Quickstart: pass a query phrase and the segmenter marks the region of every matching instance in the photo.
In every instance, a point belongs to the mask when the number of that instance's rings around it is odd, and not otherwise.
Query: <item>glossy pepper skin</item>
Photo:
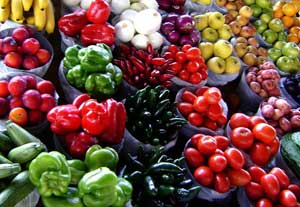
[[[65,51],[65,57],[63,59],[63,66],[68,69],[71,69],[80,63],[80,61],[78,57],[78,53],[81,48],[79,45],[74,45],[70,47],[68,47]]]
[[[118,154],[113,148],[107,147],[103,148],[99,145],[93,145],[93,146],[89,148],[86,154],[85,159],[84,161],[89,170],[94,170],[101,167],[107,167],[112,170],[115,170],[118,162],[119,160]]]
[[[80,181],[78,185],[79,195],[82,198],[84,205],[91,207],[107,207],[113,205],[117,200],[117,190],[116,185],[117,187],[118,178],[115,173],[108,168],[102,167],[95,170],[89,172],[84,175]]]
[[[87,25],[83,28],[81,32],[80,39],[83,45],[91,45],[99,43],[103,43],[108,45],[111,46],[115,43],[115,34],[116,36],[115,28],[111,25],[107,23],[102,23],[104,24],[91,24]]]
[[[114,81],[113,80],[113,76],[109,73],[104,74],[98,73],[94,73],[90,75],[89,75],[87,79],[86,78],[85,87],[86,91],[90,94],[94,94],[95,97],[108,96],[114,94],[116,91],[116,85]]]
[[[132,195],[133,189],[133,188],[130,182],[129,183],[126,179],[118,177],[117,190],[117,201],[111,206],[114,207],[122,207],[126,205],[126,204],[130,199]]]
[[[106,1],[102,0],[94,0],[91,4],[88,10],[87,11],[87,19],[91,22],[98,24],[105,23],[108,19],[110,15],[110,7],[108,3]]]
[[[30,180],[37,188],[40,195],[45,197],[52,196],[62,196],[67,193],[69,185],[71,181],[71,172],[66,159],[65,156],[58,152],[53,151],[48,153],[47,152],[43,152],[36,157],[29,165],[29,176]]]
[[[80,34],[81,30],[87,25],[88,21],[86,14],[86,11],[83,9],[78,9],[72,13],[65,15],[59,19],[58,23],[58,27],[60,31],[69,36],[75,36],[79,34]]]
[[[45,207],[57,207],[61,206],[66,207],[84,207],[84,206],[81,199],[79,198],[77,189],[72,187],[69,187],[65,195],[61,196],[50,196],[48,197],[42,196],[42,201]]]
[[[76,185],[78,184],[80,180],[84,175],[87,171],[87,168],[84,162],[78,159],[74,159],[72,160],[68,160],[67,162],[71,172],[71,184]]]
[[[83,88],[85,87],[85,83],[87,79],[88,76],[86,72],[81,66],[82,65],[77,65],[72,68],[73,69],[68,70],[67,75],[66,73],[66,78],[70,84],[74,86],[79,89]]]

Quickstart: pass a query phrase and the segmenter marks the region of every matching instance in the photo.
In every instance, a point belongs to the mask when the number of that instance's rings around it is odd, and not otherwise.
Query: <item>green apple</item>
[[[269,28],[278,33],[283,31],[284,26],[281,20],[282,19],[275,18],[271,20],[268,24]]]
[[[262,35],[263,35],[263,38],[267,43],[272,44],[277,40],[278,36],[276,32],[270,29],[268,29],[264,31]]]
[[[202,42],[199,44],[199,48],[201,51],[201,56],[206,60],[210,59],[209,58],[213,56],[214,44],[210,42]]]
[[[231,55],[233,50],[233,46],[232,45],[229,41],[220,39],[220,40],[217,41],[214,45],[214,56],[215,56],[225,59]]]
[[[243,3],[244,1],[245,5],[249,5],[247,6],[255,4],[255,0],[244,0]]]
[[[234,56],[229,56],[231,57],[226,58],[225,62],[226,64],[225,73],[228,73],[233,74],[238,73],[241,67],[241,63],[239,59],[238,58]]]
[[[285,72],[291,72],[293,69],[293,65],[294,61],[288,57],[286,56],[281,56],[283,57],[279,57],[276,62],[277,67],[282,71]]]
[[[194,23],[195,21],[195,26],[197,30],[201,31],[206,28],[208,27],[208,16],[206,15],[197,15],[193,17]]]
[[[282,54],[288,57],[292,58],[296,58],[298,57],[300,53],[300,49],[296,43],[292,42],[289,42],[285,44],[282,48]]]
[[[255,27],[258,33],[262,34],[268,27],[267,23],[266,23],[263,21],[259,19],[257,20],[252,24],[255,26]]]
[[[196,0],[197,3],[200,4],[206,5],[210,5],[212,0]]]
[[[262,13],[265,14],[266,14],[272,17],[273,15],[273,10],[272,5],[271,7],[265,8],[262,9]]]
[[[271,7],[271,1],[269,0],[256,0],[256,4],[260,7],[263,8],[267,8]]]
[[[278,35],[278,40],[285,41],[286,43],[288,39],[287,36],[287,32],[283,31],[281,32],[279,32]]]
[[[220,74],[224,73],[226,68],[226,64],[225,60],[219,57],[212,57],[214,58],[210,58],[207,63],[208,68],[212,71],[218,74]]]
[[[259,17],[262,12],[262,8],[255,4],[251,4],[253,5],[250,5],[250,7],[253,11],[253,16],[258,17]]]
[[[272,19],[272,16],[268,14],[263,13],[260,17],[260,21],[261,20],[268,24]]]
[[[212,42],[216,42],[218,38],[218,32],[216,30],[209,27],[203,30],[201,35],[203,39],[205,39],[207,41]]]
[[[275,61],[280,57],[282,56],[281,49],[276,48],[272,48],[268,50],[268,56],[274,61]]]
[[[286,43],[286,42],[279,40],[278,41],[277,40],[273,46],[273,48],[280,49],[281,50]]]
[[[209,27],[213,28],[214,29],[220,29],[225,23],[225,18],[223,14],[219,12],[214,12],[210,14],[208,18],[208,23]]]
[[[229,25],[225,24],[222,26],[223,27],[217,30],[219,35],[219,38],[222,39],[229,40],[231,38],[232,34],[231,27]]]

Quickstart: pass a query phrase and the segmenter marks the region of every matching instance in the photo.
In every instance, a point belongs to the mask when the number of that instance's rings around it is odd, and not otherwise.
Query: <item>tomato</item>
[[[196,110],[198,112],[205,112],[208,108],[208,104],[204,98],[203,96],[198,96],[195,100],[193,104],[194,110]]]
[[[205,119],[203,124],[204,126],[205,127],[209,129],[214,131],[214,130],[218,129],[216,128],[218,127],[216,122],[209,119]]]
[[[255,182],[252,182],[248,183],[245,187],[245,191],[249,199],[250,198],[252,200],[257,200],[263,197],[264,196],[264,192],[262,186],[259,184]]]
[[[251,176],[250,175],[246,170],[242,169],[237,170],[231,169],[229,169],[227,173],[228,176],[230,181],[231,185],[238,186],[244,186],[248,184],[251,180]]]
[[[224,151],[225,150],[228,148],[230,142],[228,138],[224,136],[218,135],[216,136],[214,136],[214,137],[217,142],[218,149],[220,149]]]
[[[256,116],[251,116],[249,120],[250,120],[250,129],[253,129],[254,126],[260,123],[267,123],[265,119],[263,117],[259,116],[254,115]]]
[[[219,89],[215,87],[212,87],[210,88],[209,89],[205,91],[203,95],[206,101],[210,104],[215,104],[219,103],[220,99],[221,101],[222,95]]]
[[[202,66],[200,66],[200,71],[199,71],[201,75],[203,80],[206,80],[208,76],[208,73],[206,69],[201,70]],[[203,65],[204,65],[204,64],[203,63]]]
[[[196,72],[194,73],[193,73],[190,75],[189,82],[193,84],[198,84],[202,81],[202,77],[200,73]]]
[[[182,52],[183,51],[178,51],[175,55],[175,60],[180,63],[183,63],[187,60],[186,53]]]
[[[274,140],[276,137],[276,131],[273,127],[268,124],[264,123],[260,123],[256,125],[255,125],[252,131],[256,139],[257,139],[269,145],[271,145]]]
[[[193,112],[188,115],[188,119],[189,123],[193,125],[199,127],[197,126],[201,126],[203,122],[203,118],[202,115],[196,112]]]
[[[281,169],[277,167],[275,167],[268,173],[275,175],[277,178],[279,182],[280,186],[281,189],[285,189],[290,185],[290,181],[287,175],[284,170]]]
[[[195,95],[198,96],[202,96],[205,91],[209,88],[208,86],[204,86],[200,88],[199,88],[195,91]]]
[[[229,124],[230,128],[233,129],[239,127],[244,127],[248,128],[250,125],[250,117],[242,113],[236,113],[232,115],[230,119]]]
[[[201,55],[201,50],[199,48],[195,47],[193,47],[189,48],[186,52],[186,55],[187,59],[192,61],[195,60],[199,59],[199,58]]]
[[[200,134],[196,134],[191,137],[191,142],[192,146],[197,147],[198,142],[201,138],[205,136],[206,135]]]
[[[190,76],[190,74],[185,70],[181,70],[178,75],[178,77],[182,80],[186,81],[189,80]]]
[[[227,166],[227,158],[226,160],[225,156],[217,154],[214,154],[210,156],[208,160],[208,165],[210,169],[214,172],[220,172],[224,170]]]
[[[194,174],[195,179],[202,185],[204,186],[208,186],[212,184],[214,175],[213,174],[213,173],[210,168],[209,168],[206,166],[201,166],[199,167],[195,170],[193,176]]]
[[[214,121],[215,121],[222,115],[223,111],[221,104],[217,103],[218,104],[210,104],[208,107],[208,109],[206,113],[208,118],[209,118]]]
[[[245,160],[243,155],[238,149],[234,148],[228,148],[224,153],[229,165],[234,169],[239,170],[237,169],[242,169],[245,163]]]
[[[162,57],[163,58],[165,58],[167,60],[172,59],[173,61],[174,57],[174,54],[168,51],[164,53]]]
[[[172,44],[168,46],[168,51],[174,54],[176,54],[179,50],[178,46]]]
[[[210,155],[214,153],[216,151],[217,147],[217,143],[215,139],[213,137],[209,136],[205,136],[200,139],[199,140],[197,144],[197,149],[198,147],[199,152],[205,155]]]
[[[194,61],[189,61],[186,66],[186,70],[191,73],[196,73],[198,70],[200,66],[198,62]],[[201,77],[201,74],[200,75]]]
[[[169,65],[172,71],[176,74],[180,73],[180,72],[182,69],[182,64],[177,62],[174,62]]]
[[[262,176],[260,180],[260,184],[261,184],[263,188],[265,193],[269,196],[277,196],[280,191],[280,185],[278,180],[276,176],[272,174],[267,174],[263,176]]]
[[[295,184],[290,184],[287,189],[288,189],[293,192],[296,197],[299,198],[300,194],[300,186]]]
[[[270,200],[266,198],[263,198],[258,201],[256,203],[255,207],[273,207],[272,201],[270,201]]]
[[[185,102],[182,102],[178,104],[178,109],[180,113],[184,116],[188,116],[189,114],[193,112],[193,105],[189,103]]]
[[[230,188],[230,181],[228,177],[225,173],[218,173],[215,175],[214,184],[214,188],[217,192],[222,193],[228,192]]]
[[[223,112],[221,115],[217,120],[217,124],[222,127],[223,126],[226,124],[227,120],[227,118],[225,114]]]
[[[234,146],[240,149],[246,149],[250,148],[253,144],[254,140],[254,136],[252,132],[252,131],[245,127],[237,127],[232,130],[230,134],[231,141]]]
[[[215,154],[219,154],[220,155],[225,156],[224,152],[220,149],[216,149]]]
[[[197,97],[191,92],[187,90],[185,90],[182,94],[181,99],[183,100],[181,101],[187,102],[193,104]]]
[[[8,86],[8,81],[4,80],[0,80],[0,97],[3,97],[4,98],[9,95]]]
[[[282,190],[279,195],[279,199],[278,199],[281,204],[287,207],[295,207],[297,204],[297,199],[293,192],[289,190]]]
[[[261,183],[260,182],[261,177],[267,174],[263,169],[257,166],[250,166],[252,167],[248,168],[248,172],[249,172],[252,178],[252,182],[253,181],[257,183]]]
[[[189,48],[190,49],[192,46],[190,44],[186,44],[184,45],[183,45],[181,49],[183,52],[187,52]]]
[[[271,145],[270,146],[271,154],[273,157],[276,153],[277,155],[277,153],[279,149],[280,143],[278,137],[276,137],[273,141]]]
[[[186,159],[188,164],[192,167],[197,167],[203,164],[204,163],[204,159],[203,155],[200,154],[199,151],[198,151],[194,148],[187,148],[184,152],[185,159]]]
[[[256,164],[260,166],[262,166],[264,165],[270,160],[271,156],[271,152],[270,147],[264,144],[265,143],[256,142],[250,149],[250,150],[249,154],[252,161]]]

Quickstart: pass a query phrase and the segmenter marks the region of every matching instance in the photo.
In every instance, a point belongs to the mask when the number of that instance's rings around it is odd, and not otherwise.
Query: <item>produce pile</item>
[[[300,1],[242,0],[64,0],[59,2],[61,10],[56,9],[51,0],[0,0],[0,19],[4,27],[0,32],[0,207],[17,207],[132,207],[151,206],[168,207],[187,206],[295,207],[300,206],[300,37]],[[57,32],[50,36],[55,31],[54,9],[57,16]],[[51,45],[54,41],[61,45]]]

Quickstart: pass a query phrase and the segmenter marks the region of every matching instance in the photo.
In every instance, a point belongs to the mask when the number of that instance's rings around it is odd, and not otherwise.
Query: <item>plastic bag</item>
[[[40,196],[38,192],[36,191],[38,190],[35,190],[33,191],[26,197],[14,206],[15,207],[34,207],[38,204]]]
[[[180,89],[188,87],[189,88],[194,89],[199,88],[205,85],[206,85],[207,81],[207,78],[206,80],[202,80],[199,84],[192,84],[186,81],[182,80],[176,76],[172,78],[171,79],[172,85],[170,89],[172,92],[177,93]]]
[[[192,13],[194,12],[200,14],[204,14],[211,11],[215,10],[215,8],[213,6],[213,2],[215,1],[211,1],[211,4],[207,5],[199,4],[200,3],[195,3],[190,0],[187,0],[185,4],[185,7],[188,12],[188,13]]]
[[[287,100],[289,104],[290,104],[292,108],[296,108],[300,107],[300,103],[299,103],[289,94],[285,88],[284,84],[286,80],[286,78],[281,78],[280,81],[280,85],[281,97]]]
[[[223,86],[227,84],[227,83],[232,81],[238,78],[239,74],[240,73],[232,74],[219,74],[215,73],[209,69],[208,68],[208,72],[207,85],[212,86]]]
[[[251,203],[246,194],[245,189],[244,187],[240,187],[239,189],[238,187],[237,194],[237,200],[240,207],[253,207],[255,206]]]
[[[271,48],[272,46],[272,44],[267,43],[263,38],[261,34],[257,33],[255,36],[256,40],[257,39],[260,46],[266,48]]]

